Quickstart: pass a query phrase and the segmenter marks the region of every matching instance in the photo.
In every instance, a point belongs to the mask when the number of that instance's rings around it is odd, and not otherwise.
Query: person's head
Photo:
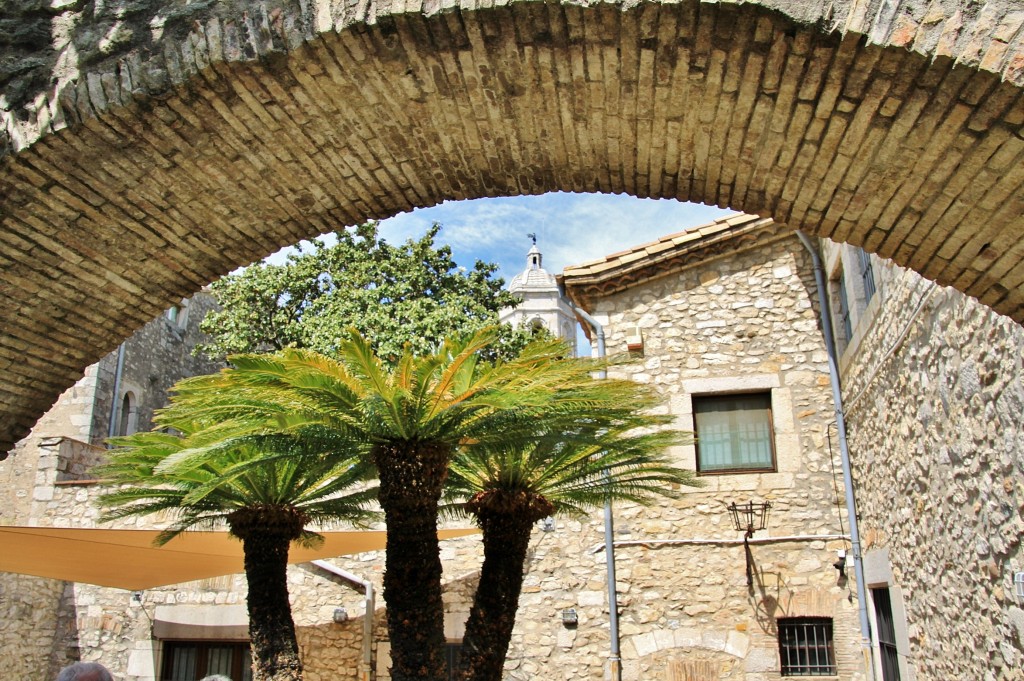
[[[61,670],[57,677],[56,681],[114,681],[110,672],[101,664],[94,662],[76,662]]]
[[[207,676],[199,681],[233,681],[230,677],[220,674],[216,674]]]

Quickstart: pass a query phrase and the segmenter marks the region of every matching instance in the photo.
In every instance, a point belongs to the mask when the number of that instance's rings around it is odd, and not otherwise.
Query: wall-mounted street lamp
[[[728,510],[732,513],[735,530],[744,532],[744,544],[746,563],[747,586],[753,586],[752,557],[749,545],[749,540],[757,530],[764,530],[767,526],[770,510],[772,506],[769,501],[757,503],[750,501],[744,504],[738,504],[734,502],[728,506]]]
[[[343,607],[336,607],[333,612],[333,621],[340,624],[348,621],[349,615],[346,608],[342,606]]]
[[[840,580],[844,580],[846,577],[846,550],[840,549],[837,553],[837,560],[833,563],[833,567],[838,571]]]
[[[577,611],[573,608],[563,609],[561,613],[562,623],[566,628],[575,628],[578,624],[578,616]]]

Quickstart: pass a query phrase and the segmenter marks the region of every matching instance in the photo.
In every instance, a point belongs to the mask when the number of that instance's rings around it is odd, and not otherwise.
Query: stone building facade
[[[604,326],[608,354],[632,352],[635,361],[615,370],[614,374],[655,385],[668,397],[667,409],[678,416],[679,426],[696,432],[698,444],[677,450],[678,462],[699,472],[705,487],[687,491],[679,501],[661,503],[652,508],[616,507],[615,551],[620,575],[623,679],[778,679],[790,647],[779,643],[799,627],[830,623],[835,669],[788,669],[843,679],[864,678],[852,584],[835,566],[848,545],[837,449],[830,447],[830,424],[834,417],[825,348],[816,313],[814,276],[809,256],[792,231],[753,216],[738,215],[597,261],[566,269],[562,276],[567,295]],[[774,459],[722,462],[718,457],[715,411],[751,409],[748,399],[768,405]],[[750,541],[754,585],[747,587],[742,536],[734,527],[728,504],[770,501],[769,524]],[[607,616],[599,584],[602,570],[590,568],[587,586],[576,594],[588,624]],[[596,651],[607,650],[607,628],[581,627],[575,639]],[[590,543],[600,542],[597,526],[582,527]],[[544,598],[543,571],[538,570],[539,598]],[[570,661],[577,650],[565,649],[563,658]]]
[[[902,679],[1021,679],[1024,656],[1024,596],[1015,591],[1014,578],[1024,580],[1024,375],[1024,328],[955,290],[934,284],[913,272],[873,258],[866,260],[849,247],[829,244],[825,258],[835,302],[844,288],[850,322],[844,324],[842,308],[835,316],[837,332],[851,331],[841,358],[844,403],[857,496],[873,629],[884,639],[887,627],[878,621],[880,612],[894,624],[876,655],[880,681],[891,681],[880,670],[888,650]],[[871,278],[863,277],[865,263],[874,270]],[[877,290],[865,290],[863,282],[873,281]]]

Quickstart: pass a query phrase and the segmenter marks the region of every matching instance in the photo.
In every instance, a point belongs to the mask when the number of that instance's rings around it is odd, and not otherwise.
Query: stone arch
[[[995,2],[978,13],[966,4],[937,14],[920,3],[835,2],[828,5],[782,0],[734,4],[637,2],[584,4],[545,2],[388,2],[222,0],[214,3],[143,3],[113,26],[92,26],[75,5],[48,25],[49,43],[73,46],[62,52],[30,51],[19,89],[6,80],[0,126],[0,285],[10,310],[0,330],[0,449],[6,450],[87,366],[168,305],[238,266],[255,260],[288,243],[356,222],[450,199],[541,193],[554,190],[618,192],[712,203],[769,216],[791,227],[863,246],[972,295],[1018,321],[1024,320],[1024,151],[1020,20]]]

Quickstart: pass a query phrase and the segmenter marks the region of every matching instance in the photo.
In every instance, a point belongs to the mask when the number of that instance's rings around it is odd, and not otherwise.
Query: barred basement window
[[[837,674],[833,642],[833,622],[831,618],[817,617],[778,619],[778,635],[781,663],[781,675],[786,676],[833,676]]]

